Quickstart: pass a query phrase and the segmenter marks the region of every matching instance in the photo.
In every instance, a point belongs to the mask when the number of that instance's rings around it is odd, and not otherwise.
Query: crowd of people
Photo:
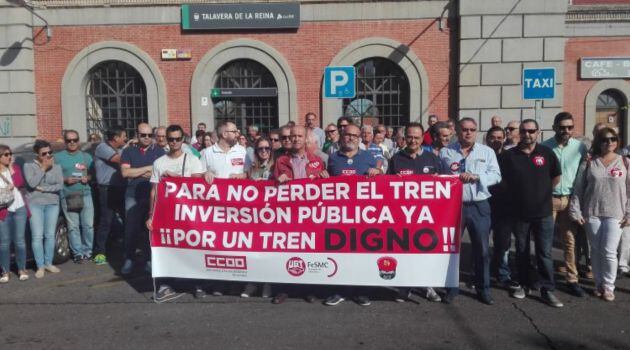
[[[60,210],[66,218],[73,261],[78,264],[90,261],[97,265],[107,264],[109,233],[123,232],[124,260],[120,273],[129,276],[137,265],[151,273],[151,252],[147,230],[151,229],[157,185],[163,177],[199,177],[210,183],[216,178],[272,180],[282,183],[295,179],[314,179],[341,176],[366,176],[428,174],[456,174],[463,184],[462,224],[470,236],[472,261],[463,262],[463,269],[472,271],[472,285],[482,303],[492,305],[491,276],[517,300],[539,290],[542,301],[553,307],[564,306],[555,293],[555,272],[564,273],[568,292],[576,297],[586,297],[578,277],[594,279],[594,295],[606,301],[614,301],[615,280],[629,272],[630,244],[630,194],[629,149],[621,147],[618,132],[601,123],[594,127],[592,143],[574,137],[575,125],[571,114],[563,112],[555,116],[553,124],[554,136],[540,143],[541,131],[537,120],[510,121],[504,129],[500,117],[493,117],[483,143],[478,142],[479,128],[476,120],[471,118],[443,121],[430,115],[426,132],[421,124],[413,122],[397,130],[384,125],[355,125],[352,118],[342,117],[321,129],[314,113],[307,113],[304,126],[291,123],[263,135],[257,126],[251,125],[242,133],[233,122],[223,122],[210,132],[202,122],[189,140],[179,125],[152,128],[147,122],[139,124],[134,138],[128,142],[125,130],[115,127],[108,130],[92,155],[82,150],[78,131],[64,130],[65,150],[54,153],[49,142],[38,139],[34,144],[35,159],[21,167],[15,163],[10,147],[0,144],[0,283],[8,283],[11,275],[11,244],[14,248],[18,280],[27,281],[25,230],[29,224],[36,279],[61,270],[53,264],[56,225]],[[360,305],[370,305],[369,289],[362,287],[329,287],[323,304],[334,306],[351,297]],[[432,288],[399,288],[395,300],[404,303],[413,291],[435,302],[453,303],[459,291],[456,287],[439,292]],[[260,288],[262,296],[279,305],[288,298],[286,285],[245,283],[240,296],[249,298]],[[170,301],[182,295],[178,280],[160,278],[155,298],[157,302]],[[195,280],[191,289],[196,298],[225,293],[226,283]],[[555,236],[561,239],[564,252],[563,264],[555,270],[551,254]],[[515,242],[515,263],[511,265],[509,257],[513,237]],[[531,241],[535,247],[535,264],[530,263]],[[582,257],[585,261],[583,270],[578,266]],[[307,291],[307,299],[312,302],[315,298]],[[489,247],[492,232],[493,252]]]

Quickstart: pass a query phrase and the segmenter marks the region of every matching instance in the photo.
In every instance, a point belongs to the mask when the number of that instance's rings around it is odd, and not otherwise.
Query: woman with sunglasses
[[[592,144],[592,158],[583,162],[577,176],[570,207],[570,215],[576,222],[585,227],[591,247],[591,261],[596,289],[594,294],[606,301],[613,301],[615,297],[614,293],[617,270],[617,251],[623,228],[630,224],[630,204],[627,199],[630,195],[630,177],[628,169],[628,160],[616,153],[619,145],[619,138],[617,132],[611,128],[606,127],[597,133]]]
[[[36,154],[35,161],[24,164],[24,173],[28,188],[27,199],[31,213],[30,225],[32,238],[32,248],[37,267],[35,278],[43,278],[46,271],[53,273],[61,272],[53,263],[55,240],[55,233],[59,212],[59,194],[63,187],[63,176],[61,167],[54,163],[51,146],[46,140],[36,140],[33,149]]]
[[[255,180],[267,180],[271,179],[273,173],[272,168],[274,163],[272,155],[272,149],[270,140],[265,137],[259,137],[254,143],[254,160],[248,172],[248,178]],[[246,298],[250,297],[255,292],[257,288],[256,284],[252,283],[247,283],[244,290],[241,294],[241,297]],[[271,285],[268,283],[264,283],[262,287],[262,298],[268,298],[271,296]]]
[[[13,190],[14,200],[9,205],[0,209],[0,262],[2,269],[2,274],[0,278],[0,283],[8,283],[10,274],[10,247],[13,242],[15,249],[15,254],[18,271],[19,280],[24,281],[30,278],[26,269],[26,254],[25,233],[27,218],[27,210],[24,199],[20,190],[23,189],[24,181],[20,167],[14,163],[11,150],[7,145],[0,145],[0,188],[9,188]]]

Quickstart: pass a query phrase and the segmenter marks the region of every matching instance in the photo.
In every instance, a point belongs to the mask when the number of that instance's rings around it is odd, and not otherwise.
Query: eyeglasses
[[[289,135],[284,135],[279,138],[282,140],[288,140],[292,137]]]
[[[566,130],[570,131],[574,129],[574,126],[572,125],[568,126],[558,126],[558,129],[562,130]]]
[[[506,133],[507,131],[508,133],[513,131],[517,129],[516,127],[506,127],[505,129]]]
[[[183,139],[183,137],[167,137],[167,141],[170,143],[171,142],[181,142]]]
[[[268,152],[272,149],[269,147],[260,147],[256,149],[258,150],[256,151],[263,152]]]
[[[527,133],[530,134],[534,134],[539,130],[537,129],[521,129],[520,128],[519,133],[523,134]]]
[[[602,138],[602,143],[611,143],[618,142],[618,137],[614,137],[615,136],[611,137],[606,137]]]
[[[278,142],[281,140],[278,138],[270,138],[270,141],[273,142]]]
[[[166,138],[166,135],[156,135],[155,137],[158,139]]]
[[[48,152],[44,152],[40,153],[40,156],[50,156],[54,153],[51,151],[46,151]]]
[[[78,143],[79,141],[79,139],[77,138],[73,139],[65,139],[65,143]]]
[[[11,157],[12,155],[12,153],[10,152],[6,152],[1,155],[4,157]]]
[[[140,133],[138,134],[140,138],[153,138],[154,134],[152,133]]]
[[[326,130],[326,133],[333,133],[337,131],[337,129],[333,129],[329,130]]]
[[[353,138],[359,139],[358,138],[361,136],[357,134],[346,133],[345,132],[344,137]]]
[[[464,132],[475,132],[478,130],[475,128],[461,128],[461,131]]]

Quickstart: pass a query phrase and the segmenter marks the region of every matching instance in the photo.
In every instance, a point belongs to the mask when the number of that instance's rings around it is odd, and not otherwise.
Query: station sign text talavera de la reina
[[[188,4],[182,5],[182,30],[222,30],[245,29],[286,29],[299,28],[300,22],[300,2],[292,2],[290,3],[260,3],[238,4]]]

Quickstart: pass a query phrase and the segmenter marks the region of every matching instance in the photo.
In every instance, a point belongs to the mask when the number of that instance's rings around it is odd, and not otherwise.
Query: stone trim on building
[[[585,113],[584,118],[584,134],[589,138],[595,124],[596,116],[596,110],[597,100],[600,94],[605,91],[611,89],[619,91],[625,98],[627,104],[630,100],[630,81],[619,79],[613,79],[601,80],[591,87],[586,96],[585,100],[584,109]],[[624,135],[630,135],[630,123],[627,119],[622,122],[625,129],[622,133]],[[628,112],[626,109],[626,117],[628,116]]]

